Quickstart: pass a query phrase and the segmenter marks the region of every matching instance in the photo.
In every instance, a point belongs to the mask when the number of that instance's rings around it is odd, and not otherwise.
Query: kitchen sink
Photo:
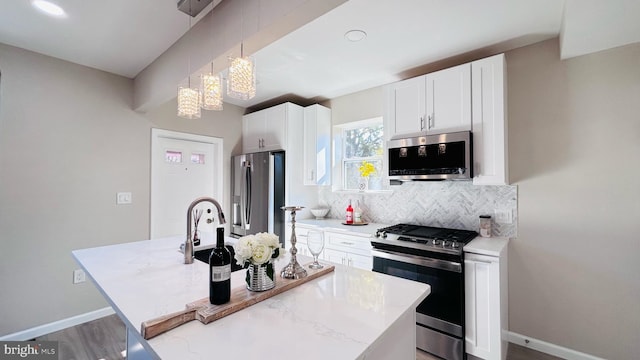
[[[213,249],[214,248],[204,249],[195,251],[194,254],[195,259],[208,264],[209,262],[209,257]],[[231,255],[231,272],[237,271],[243,269],[243,267],[237,264],[234,258],[234,251],[233,246],[229,245],[224,246],[227,248]]]

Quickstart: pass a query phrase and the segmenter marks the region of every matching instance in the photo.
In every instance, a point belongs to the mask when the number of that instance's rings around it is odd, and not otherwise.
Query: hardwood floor
[[[100,319],[66,329],[37,338],[36,340],[51,341],[59,341],[59,360],[84,360],[89,359],[120,360],[126,358],[125,350],[126,344],[126,330],[124,325],[116,315],[112,315]],[[558,360],[559,358],[514,344],[510,344],[506,360]],[[417,349],[416,360],[441,360],[441,359],[423,351]]]
[[[115,315],[111,315],[106,317],[72,327],[37,338],[36,340],[49,341],[59,341],[59,360],[83,360],[92,359],[117,360],[126,359],[125,353],[126,343],[126,330],[124,325],[120,319]]]

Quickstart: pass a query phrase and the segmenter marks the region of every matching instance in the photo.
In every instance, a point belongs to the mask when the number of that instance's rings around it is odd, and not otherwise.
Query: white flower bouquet
[[[258,234],[245,236],[239,239],[235,246],[234,246],[236,262],[246,268],[251,264],[256,265],[261,265],[279,258],[283,256],[285,251],[280,247],[279,238],[277,235],[268,233],[256,233]]]
[[[253,267],[265,267],[265,273],[271,281],[272,286],[274,281],[273,261],[284,256],[285,252],[284,248],[280,248],[279,238],[277,235],[268,233],[256,233],[258,234],[245,236],[239,239],[237,243],[234,245],[235,257],[236,262],[246,268],[250,268],[247,272],[246,281],[250,289],[255,279],[251,279]]]

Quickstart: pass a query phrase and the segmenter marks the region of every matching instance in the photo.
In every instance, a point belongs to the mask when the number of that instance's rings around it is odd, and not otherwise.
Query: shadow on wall
[[[509,152],[510,161],[509,165],[510,183],[515,184],[526,179],[530,179],[563,168],[568,164],[571,145],[571,123],[566,120],[573,111],[565,100],[569,97],[566,67],[561,62],[559,52],[539,51],[535,69],[521,69],[522,62],[514,64],[509,61],[510,53],[506,53],[508,90]],[[546,41],[532,47],[548,47]]]

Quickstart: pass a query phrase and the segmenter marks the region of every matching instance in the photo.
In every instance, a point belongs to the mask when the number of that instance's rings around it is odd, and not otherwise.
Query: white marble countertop
[[[390,226],[389,224],[373,223],[369,223],[366,225],[343,225],[343,220],[337,219],[301,219],[296,221],[296,225],[311,226],[322,228],[325,230],[348,233],[356,233],[359,235],[368,235],[373,237],[377,229]]]
[[[478,236],[473,240],[468,243],[463,247],[463,251],[465,252],[499,257],[507,248],[509,240],[509,238],[503,237],[491,237],[487,238]]]
[[[208,265],[196,260],[190,265],[183,265],[183,255],[177,251],[183,237],[172,237],[73,251],[73,255],[127,326],[151,355],[163,359],[184,359],[227,358],[250,359],[258,358],[299,359],[363,359],[370,355],[378,339],[388,335],[390,326],[413,310],[430,292],[428,285],[382,274],[337,265],[334,272],[252,306],[207,325],[193,321],[147,341],[139,336],[141,322],[184,309],[185,304],[208,296]],[[232,272],[232,287],[244,286],[245,271]],[[276,268],[282,268],[288,263],[287,259],[276,262]],[[311,260],[299,255],[299,262],[305,263]]]

